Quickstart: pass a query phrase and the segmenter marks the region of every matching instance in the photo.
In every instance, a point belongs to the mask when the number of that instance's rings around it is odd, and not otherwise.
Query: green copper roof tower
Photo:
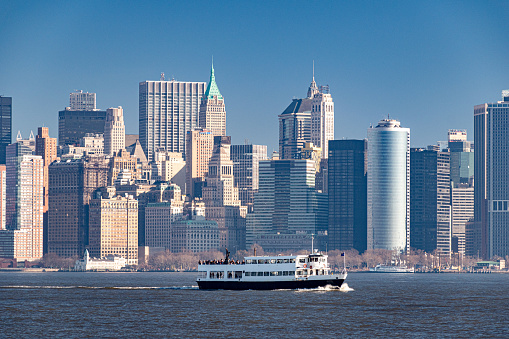
[[[217,99],[223,99],[217,85],[215,81],[213,62],[212,63],[210,80],[206,90],[205,95],[208,99],[212,99],[215,95],[219,98]]]
[[[209,83],[201,100],[199,115],[199,125],[200,127],[209,131],[215,136],[226,136],[226,115],[224,99],[221,94],[216,84],[213,63],[213,59],[212,61],[211,74]]]

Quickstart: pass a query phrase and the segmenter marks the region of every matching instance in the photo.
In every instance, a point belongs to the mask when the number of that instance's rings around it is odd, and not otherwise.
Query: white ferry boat
[[[398,265],[400,266],[390,265],[380,265],[380,264],[371,269],[370,267],[370,272],[385,273],[414,273],[414,268],[409,268],[406,266]]]
[[[316,252],[308,255],[272,256],[255,256],[247,257],[241,262],[228,260],[228,252],[225,260],[199,262],[197,282],[200,289],[261,290],[286,289],[307,289],[327,286],[328,285],[340,288],[347,276],[346,269],[340,274],[332,274],[327,262],[327,255]]]

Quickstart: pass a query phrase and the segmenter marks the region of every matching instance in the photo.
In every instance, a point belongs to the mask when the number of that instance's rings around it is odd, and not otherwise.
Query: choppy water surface
[[[280,338],[285,337],[418,337],[508,337],[509,274],[476,275],[472,274],[381,274],[351,273],[342,289],[255,291],[208,291],[198,290],[193,273],[0,273],[0,338],[38,338],[155,337],[241,337],[245,338],[264,337]]]

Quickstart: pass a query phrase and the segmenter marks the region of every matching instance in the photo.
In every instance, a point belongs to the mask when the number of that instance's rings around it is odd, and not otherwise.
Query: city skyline
[[[420,147],[444,139],[449,128],[465,129],[473,136],[472,106],[501,99],[494,94],[509,87],[506,78],[509,67],[504,61],[509,48],[500,43],[509,26],[504,16],[509,4],[465,2],[457,3],[324,3],[322,7],[304,3],[292,7],[283,2],[242,4],[218,3],[205,11],[197,4],[173,3],[154,3],[128,8],[116,3],[45,3],[2,3],[4,16],[0,24],[0,32],[10,48],[4,50],[0,56],[0,95],[13,98],[13,132],[21,131],[24,137],[39,126],[48,126],[52,137],[56,137],[58,112],[68,105],[68,95],[76,89],[97,93],[97,107],[102,110],[113,107],[123,106],[127,134],[138,134],[138,83],[146,80],[157,81],[163,71],[167,78],[182,81],[207,81],[213,54],[217,83],[227,101],[228,120],[226,135],[232,135],[232,144],[242,144],[246,138],[254,144],[267,144],[269,154],[278,148],[278,116],[292,99],[304,97],[312,75],[312,63],[315,59],[315,77],[318,84],[329,85],[335,104],[335,138],[366,138],[366,128],[389,114],[412,130],[411,147]],[[321,25],[302,25],[290,18],[305,16],[316,19]],[[301,47],[304,40],[309,45],[300,53],[291,53],[297,41]],[[158,26],[171,33],[150,35],[151,30]],[[92,47],[87,47],[86,41],[93,41]]]

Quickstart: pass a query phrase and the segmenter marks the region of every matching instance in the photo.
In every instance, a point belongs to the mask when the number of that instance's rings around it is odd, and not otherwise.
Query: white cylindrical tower
[[[368,128],[368,168],[367,172],[368,198],[367,216],[368,226],[368,249],[382,249],[403,251],[409,247],[410,191],[410,165],[410,129],[401,127],[400,122],[392,119],[382,119],[376,127]]]

